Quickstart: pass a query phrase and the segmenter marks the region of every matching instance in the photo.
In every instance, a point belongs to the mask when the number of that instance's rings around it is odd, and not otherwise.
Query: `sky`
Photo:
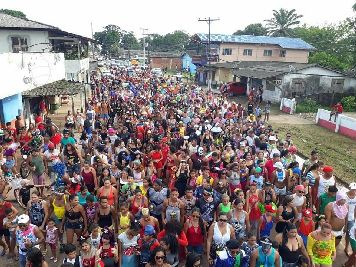
[[[146,33],[166,34],[175,30],[183,30],[190,34],[199,33],[207,33],[208,27],[207,22],[198,22],[198,18],[220,18],[211,24],[211,33],[231,34],[237,30],[242,29],[249,24],[261,22],[272,17],[272,10],[281,8],[290,9],[296,9],[297,13],[304,15],[300,22],[310,25],[323,25],[338,22],[355,15],[352,11],[352,6],[356,0],[341,0],[337,1],[325,0],[218,0],[181,0],[177,1],[167,0],[115,0],[87,1],[79,0],[63,0],[57,1],[49,0],[0,0],[0,8],[14,9],[24,12],[29,19],[58,27],[63,30],[85,36],[91,37],[91,22],[94,32],[101,31],[103,27],[109,24],[115,24],[128,31],[133,31],[138,38],[142,37],[142,28],[148,29]]]

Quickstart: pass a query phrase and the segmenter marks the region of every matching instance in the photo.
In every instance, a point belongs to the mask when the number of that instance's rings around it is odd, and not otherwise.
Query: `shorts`
[[[54,214],[53,219],[56,225],[60,225],[62,223],[62,219],[60,219],[56,216]]]
[[[57,246],[57,244],[55,243],[47,243],[51,249],[52,250],[56,250]]]
[[[202,255],[204,252],[204,250],[203,245],[188,245],[187,248],[188,252],[195,253]]]
[[[38,175],[32,174],[33,182],[34,185],[44,185],[45,178],[45,174],[44,173],[40,175]]]
[[[3,235],[5,237],[9,237],[10,236],[10,232],[9,229],[0,229],[0,239]]]
[[[336,239],[342,239],[344,232],[342,228],[341,230],[337,231],[332,230],[332,234],[334,235]]]
[[[101,118],[105,120],[109,119],[110,118],[108,114],[101,114]]]
[[[71,229],[76,230],[85,228],[83,226],[83,223],[79,222],[71,222],[67,221],[65,224],[65,228],[67,229]]]
[[[281,195],[282,196],[286,195],[286,185],[285,187],[281,189],[275,186],[274,187],[274,188],[276,195]]]

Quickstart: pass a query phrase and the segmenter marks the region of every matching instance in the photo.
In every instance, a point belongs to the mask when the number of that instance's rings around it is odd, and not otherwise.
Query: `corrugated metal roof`
[[[57,30],[58,28],[53,26],[34,21],[26,19],[15,17],[7,14],[1,13],[0,14],[0,28],[20,28],[39,29],[55,29]]]
[[[41,96],[46,96],[65,95],[74,95],[79,93],[85,89],[84,85],[80,83],[75,83],[64,80],[61,80],[46,84],[36,88],[22,92],[22,96],[28,97]]]
[[[303,40],[299,38],[280,37],[264,36],[242,35],[233,35],[215,34],[211,34],[210,38],[211,42],[226,43],[234,43],[257,44],[266,44],[277,45],[283,48],[288,49],[314,50],[314,47]],[[208,42],[208,34],[201,34],[196,34],[202,42]]]

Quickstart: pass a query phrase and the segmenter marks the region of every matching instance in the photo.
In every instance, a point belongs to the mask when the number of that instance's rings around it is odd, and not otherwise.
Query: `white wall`
[[[0,73],[4,78],[0,79],[0,99],[28,90],[56,81],[61,80],[65,78],[65,74],[64,53],[4,53],[0,55]]]
[[[66,79],[68,80],[81,81],[79,82],[85,81],[85,78],[86,74],[89,70],[89,58],[84,58],[86,59],[78,60],[65,60],[65,67]]]
[[[273,103],[278,103],[280,101],[281,97],[282,94],[280,89],[278,87],[274,87],[276,88],[272,91],[265,88],[264,87],[263,96],[263,100],[266,101],[271,101]]]
[[[0,53],[7,53],[12,52],[12,46],[11,37],[26,37],[28,46],[34,45],[30,47],[28,52],[43,52],[43,49],[45,49],[45,52],[48,52],[48,45],[44,44],[38,44],[41,43],[49,43],[48,35],[48,31],[39,31],[19,30],[0,30]]]

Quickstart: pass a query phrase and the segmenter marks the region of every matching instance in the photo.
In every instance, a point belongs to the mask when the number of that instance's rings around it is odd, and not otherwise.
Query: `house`
[[[47,90],[45,95],[37,95],[24,93],[46,85],[54,83],[65,79],[71,81],[82,82],[89,83],[89,68],[88,47],[91,39],[64,31],[56,27],[31,20],[11,16],[6,14],[0,13],[0,72],[4,78],[0,80],[0,86],[2,89],[0,93],[0,118],[2,123],[13,121],[17,115],[23,114],[23,107],[28,106],[30,111],[24,114],[27,117],[34,112],[39,101],[45,97],[47,101],[54,101],[54,96],[60,91],[56,90]],[[74,90],[63,89],[61,94],[71,94]],[[69,83],[65,82],[69,85],[61,88],[70,88]],[[82,84],[81,89],[85,92],[84,87]],[[53,102],[47,102],[47,104],[56,104]]]
[[[244,62],[220,63],[212,64],[210,68],[212,72],[213,82],[216,84],[231,82],[238,82],[244,84],[248,91],[254,88],[263,88],[263,99],[278,103],[282,97],[291,98],[303,98],[308,97],[313,98],[317,97],[319,101],[329,104],[335,94],[351,94],[356,92],[356,78],[338,71],[330,69],[314,64],[297,63],[267,62],[246,61]],[[203,72],[199,70],[201,75]]]
[[[150,62],[150,67],[153,68],[158,68],[172,70],[182,70],[182,60],[181,55],[180,53],[170,52],[150,52],[149,56]]]
[[[309,52],[316,49],[314,47],[299,38],[298,38],[263,36],[241,35],[234,35],[212,34],[210,36],[210,58],[218,58],[218,60],[211,60],[211,62],[254,61],[267,61],[284,62],[307,63],[308,61]],[[196,42],[207,44],[209,38],[207,34],[197,34],[192,38]]]

